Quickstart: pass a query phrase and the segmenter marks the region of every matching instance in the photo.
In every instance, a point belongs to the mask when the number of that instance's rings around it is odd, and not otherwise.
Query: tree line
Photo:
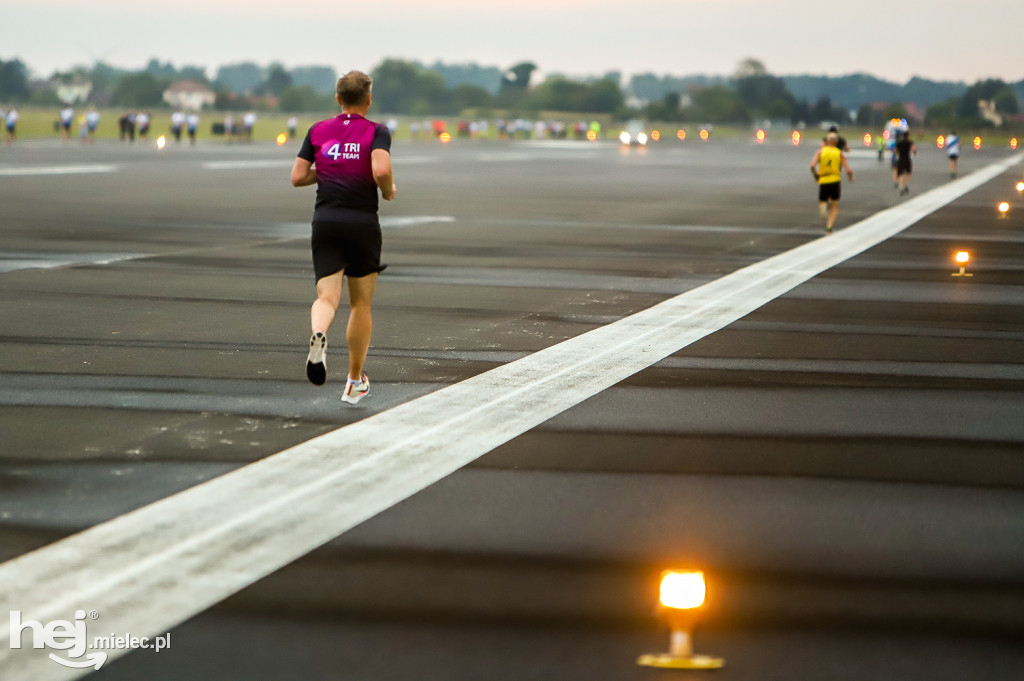
[[[745,59],[731,76],[660,77],[650,73],[634,75],[624,89],[620,72],[584,79],[554,74],[536,83],[537,65],[523,61],[504,70],[472,64],[427,64],[388,58],[373,68],[375,110],[384,113],[424,116],[475,113],[485,116],[494,111],[529,116],[545,111],[608,114],[620,119],[638,117],[667,122],[753,123],[761,120],[814,123],[829,121],[878,125],[892,117],[908,117],[905,101],[927,104],[926,122],[935,124],[984,125],[977,101],[988,101],[991,110],[1005,116],[1018,113],[1024,82],[1010,84],[992,78],[969,85],[914,79],[903,88],[865,75],[835,77],[782,77],[771,74],[758,59]],[[263,66],[251,61],[222,65],[210,79],[204,66],[187,65],[179,67],[153,58],[143,69],[131,71],[100,62],[55,73],[47,83],[85,81],[91,83],[90,104],[154,109],[163,106],[162,93],[172,83],[188,79],[207,86],[216,93],[215,108],[226,110],[248,108],[303,112],[327,112],[336,109],[333,94],[337,75],[330,66],[302,66],[288,69],[278,62]],[[24,62],[0,60],[0,101],[59,105],[54,88],[34,86]],[[863,98],[888,94],[888,106],[880,107]]]

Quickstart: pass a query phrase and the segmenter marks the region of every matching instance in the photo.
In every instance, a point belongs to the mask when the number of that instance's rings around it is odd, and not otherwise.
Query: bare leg
[[[317,291],[317,298],[311,306],[311,328],[313,333],[319,331],[326,334],[334,319],[336,311],[340,303],[343,285],[343,272],[340,272],[324,277],[317,281],[316,287]]]
[[[356,278],[348,276],[350,312],[346,333],[346,337],[349,353],[349,380],[360,380],[370,343],[372,331],[372,319],[371,312],[372,300],[378,275],[375,273],[367,276]]]
[[[837,218],[839,206],[839,200],[832,200],[830,204],[829,214],[826,226],[826,231],[832,231],[832,230]]]

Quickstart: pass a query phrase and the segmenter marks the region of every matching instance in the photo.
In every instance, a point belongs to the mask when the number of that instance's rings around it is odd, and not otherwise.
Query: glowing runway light
[[[276,142],[280,147],[280,145],[284,145],[287,141],[287,135],[284,133],[280,133],[276,138]]]
[[[706,129],[702,129],[699,135],[702,141],[708,141],[710,136],[710,132]]]
[[[442,132],[439,137],[439,138],[442,143],[446,143],[450,142],[451,137],[450,133],[446,132]]]
[[[1010,146],[1012,150],[1016,150],[1018,146],[1018,140],[1016,137],[1012,137],[1010,141]]]
[[[589,130],[586,134],[586,137],[588,141],[596,141],[597,137],[597,133],[593,130]]]
[[[161,135],[156,139],[156,145],[158,150],[163,150],[166,145],[166,140],[165,136]]]
[[[621,143],[628,146],[631,142],[631,137],[629,133],[625,131],[620,133],[619,139]]]
[[[663,614],[670,627],[670,645],[668,653],[644,654],[637,659],[637,665],[660,668],[681,669],[716,669],[724,666],[724,659],[703,655],[694,655],[693,650],[693,632],[697,617],[697,610],[705,602],[706,592],[703,572],[697,571],[685,571],[667,570],[662,573],[660,588],[660,600]]]
[[[970,255],[968,251],[964,250],[960,250],[955,253],[954,260],[960,267],[959,271],[952,274],[952,276],[967,277],[973,276],[973,273],[966,273],[966,266],[970,259]]]
[[[870,146],[872,142],[872,137],[870,133],[865,133],[863,137],[863,142],[865,146]]]
[[[945,147],[945,143],[946,141],[944,136],[943,135],[939,135],[936,139],[936,144],[938,149],[942,149]]]
[[[755,135],[758,144],[764,144],[766,137],[766,132],[762,129],[758,129]]]
[[[660,138],[661,134],[659,130],[653,130],[651,133],[651,139],[656,142],[660,140]]]
[[[999,203],[997,207],[999,214],[1000,218],[1005,218],[1008,216],[1010,209],[1010,204],[1004,201]]]
[[[794,130],[791,135],[792,143],[796,146],[800,145],[801,139],[801,134],[798,130]]]
[[[973,141],[973,145],[975,150],[979,150],[981,148],[982,144],[982,139],[980,136],[976,136]]]
[[[698,571],[683,572],[668,570],[663,573],[659,593],[661,603],[664,607],[678,609],[690,609],[699,607],[704,603],[706,596],[706,586],[702,572]]]
[[[1016,185],[1016,190],[1019,192],[1024,192],[1024,181],[1019,181]]]
[[[683,129],[679,129],[677,132],[677,138],[681,141],[685,141],[686,137],[686,131]]]

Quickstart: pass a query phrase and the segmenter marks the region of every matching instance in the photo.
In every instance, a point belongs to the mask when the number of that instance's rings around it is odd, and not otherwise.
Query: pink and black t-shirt
[[[310,128],[298,153],[298,157],[315,164],[317,176],[317,192],[313,220],[343,221],[349,218],[366,217],[367,213],[376,216],[378,208],[378,189],[372,173],[371,154],[376,148],[390,152],[391,134],[386,126],[372,122],[357,114],[342,114],[334,118],[319,122]],[[353,210],[362,215],[353,215]]]

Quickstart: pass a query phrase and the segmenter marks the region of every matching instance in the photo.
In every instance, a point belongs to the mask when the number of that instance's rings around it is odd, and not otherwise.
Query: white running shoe
[[[325,334],[318,331],[313,334],[310,339],[310,348],[306,366],[306,374],[309,381],[315,385],[320,386],[324,384],[326,380],[326,358],[327,338]]]
[[[346,387],[341,398],[342,401],[351,404],[356,404],[364,397],[368,394],[370,385],[367,374],[363,373],[361,377],[361,383],[355,383],[347,381]]]

